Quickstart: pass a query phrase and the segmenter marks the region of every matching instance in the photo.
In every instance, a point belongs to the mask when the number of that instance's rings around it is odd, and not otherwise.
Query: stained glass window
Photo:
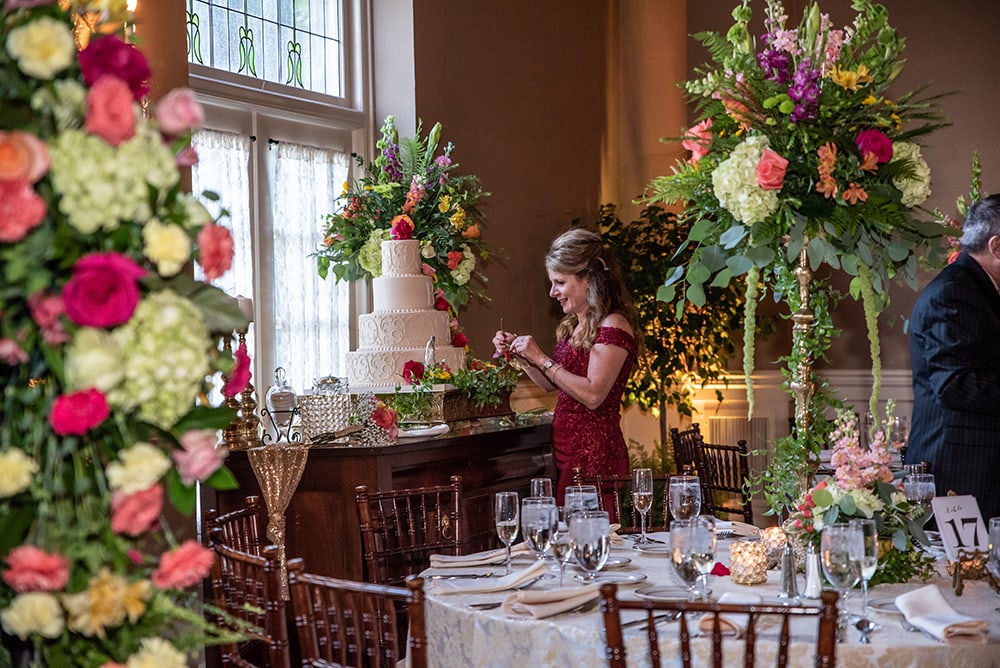
[[[219,69],[245,76],[336,97],[345,97],[343,6],[342,0],[187,0],[188,62]]]

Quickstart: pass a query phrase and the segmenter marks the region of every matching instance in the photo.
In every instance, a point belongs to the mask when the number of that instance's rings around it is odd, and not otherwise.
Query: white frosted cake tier
[[[411,348],[369,349],[350,352],[346,353],[346,367],[352,391],[373,387],[392,388],[397,385],[406,386],[401,373],[406,362],[413,360],[423,363],[424,347]],[[448,346],[436,346],[436,360],[445,362],[451,370],[463,369],[465,365],[465,349]]]
[[[359,350],[378,348],[409,347],[426,344],[431,336],[435,337],[436,349],[447,345],[451,339],[448,313],[441,311],[406,311],[391,313],[375,313],[360,315],[358,321],[358,332]],[[418,360],[424,360],[422,354]]]
[[[433,290],[433,283],[431,277],[422,275],[409,275],[407,276],[385,276],[373,279],[372,283],[374,307],[376,313],[406,310],[417,310],[422,309],[433,310],[434,299]]]
[[[382,270],[381,276],[393,276],[421,274],[422,260],[420,252],[421,247],[419,240],[412,240],[389,241],[383,241],[381,245]]]

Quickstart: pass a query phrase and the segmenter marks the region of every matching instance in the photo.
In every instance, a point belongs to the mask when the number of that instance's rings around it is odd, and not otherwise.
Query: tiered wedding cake
[[[444,361],[451,370],[464,368],[465,350],[450,345],[449,313],[434,309],[434,292],[432,278],[421,273],[420,240],[383,241],[381,246],[382,276],[373,280],[374,312],[359,316],[358,325],[359,350],[347,353],[346,365],[351,390],[371,388],[392,388],[403,383],[402,372],[404,364],[409,360],[424,361],[425,347],[431,336],[435,336],[435,362]]]

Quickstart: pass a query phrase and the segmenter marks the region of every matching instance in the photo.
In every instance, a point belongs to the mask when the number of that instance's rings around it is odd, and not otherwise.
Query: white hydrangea
[[[390,230],[375,230],[371,232],[368,238],[359,251],[358,258],[359,265],[374,278],[380,277],[382,273],[381,258],[381,242],[389,238]]]
[[[150,488],[156,484],[172,467],[172,460],[158,448],[147,442],[139,442],[119,452],[119,459],[108,464],[106,471],[108,482],[111,487],[128,495],[134,494]]]
[[[929,166],[923,158],[919,145],[911,142],[895,142],[893,146],[893,156],[891,162],[906,160],[913,166],[913,178],[899,176],[893,179],[893,184],[902,192],[901,203],[907,207],[913,207],[922,204],[931,194],[931,175]]]
[[[26,490],[31,483],[33,476],[40,470],[37,462],[30,456],[15,448],[8,448],[0,452],[0,498],[13,496]]]
[[[137,125],[135,136],[115,148],[99,137],[77,130],[69,130],[60,134],[50,146],[52,179],[55,190],[62,193],[59,206],[74,227],[84,234],[91,234],[100,229],[111,231],[118,228],[122,221],[147,221],[153,213],[148,200],[150,185],[163,195],[180,181],[172,153],[155,129],[141,120]]]
[[[764,136],[751,136],[733,150],[729,157],[718,165],[712,175],[714,192],[721,205],[729,211],[735,219],[748,225],[761,222],[776,209],[778,202],[778,191],[764,189],[759,186],[756,169],[764,150],[769,148],[769,139]]]
[[[59,130],[64,130],[78,128],[82,125],[86,112],[86,102],[87,90],[80,81],[73,79],[62,79],[52,82],[51,87],[39,88],[33,95],[31,99],[31,108],[38,112],[52,115]]]
[[[112,405],[138,409],[141,418],[164,428],[171,428],[178,419],[189,411],[201,387],[201,381],[210,371],[210,339],[202,314],[193,303],[171,291],[154,292],[140,302],[130,320],[113,332],[126,360],[124,381],[107,397]]]
[[[70,389],[76,390],[94,387],[107,395],[120,383],[124,376],[124,362],[121,350],[113,335],[106,330],[84,327],[76,332],[66,352],[66,368],[67,384]]]

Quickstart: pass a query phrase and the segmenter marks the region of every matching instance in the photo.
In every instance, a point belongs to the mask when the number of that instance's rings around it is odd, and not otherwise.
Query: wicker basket
[[[305,395],[298,397],[298,406],[300,415],[302,435],[306,441],[312,441],[325,434],[331,434],[348,428],[352,402],[348,393],[337,394]]]

